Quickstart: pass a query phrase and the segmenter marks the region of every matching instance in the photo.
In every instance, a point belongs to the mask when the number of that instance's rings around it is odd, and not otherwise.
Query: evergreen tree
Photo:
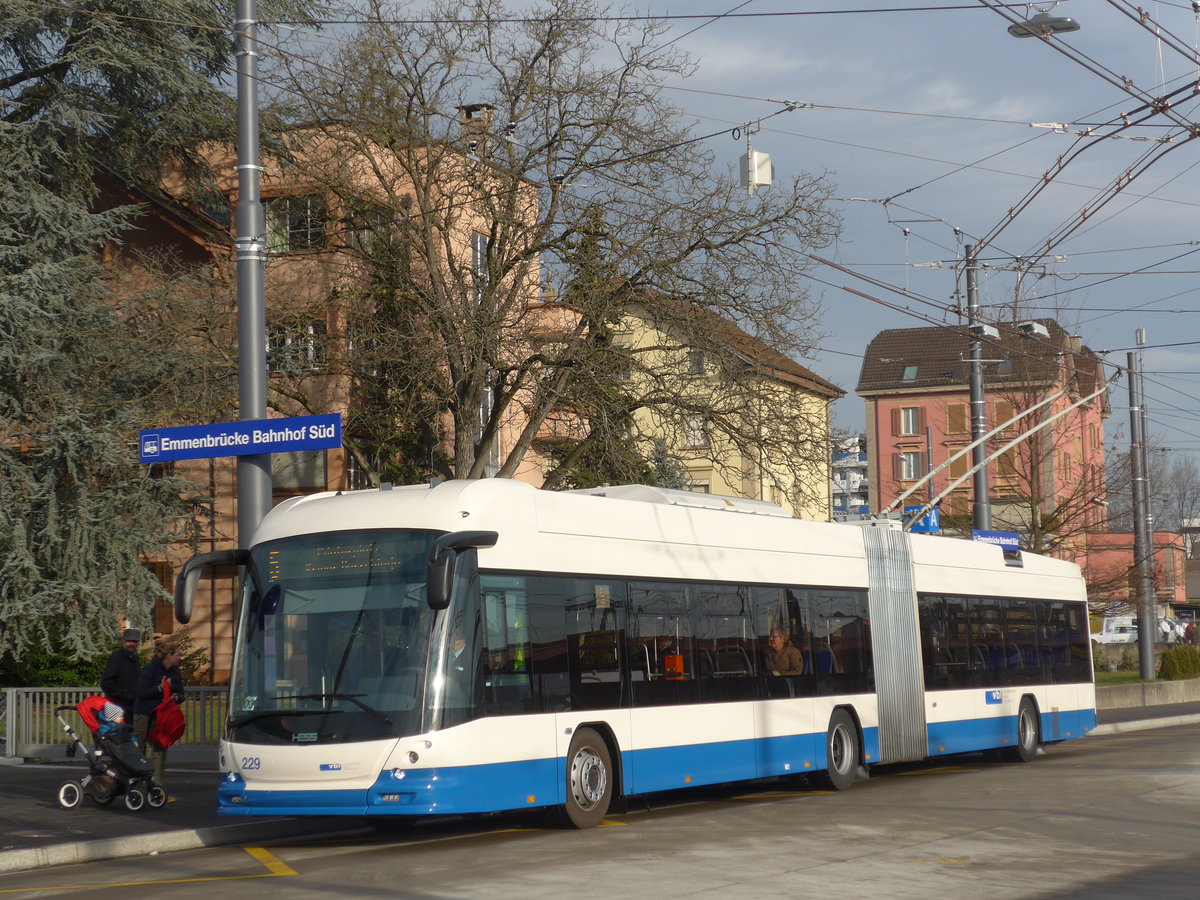
[[[202,139],[233,136],[233,103],[218,81],[231,67],[233,2],[182,0],[167,7],[137,0],[87,0],[74,5],[9,3],[0,7],[0,204],[0,658],[19,660],[34,647],[82,658],[114,642],[121,615],[136,627],[148,625],[149,600],[162,590],[143,562],[162,553],[170,537],[185,535],[193,510],[188,484],[137,463],[136,431],[167,416],[188,390],[189,354],[165,341],[154,317],[126,297],[120,304],[107,290],[101,250],[118,245],[136,211],[101,196],[102,183],[152,184],[161,162],[173,158],[198,175],[190,150]],[[296,15],[298,3],[275,3],[274,10]]]

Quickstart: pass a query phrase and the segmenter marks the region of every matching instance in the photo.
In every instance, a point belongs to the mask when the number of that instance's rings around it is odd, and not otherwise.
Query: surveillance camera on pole
[[[1040,322],[1030,320],[1017,323],[1017,329],[1027,336],[1033,338],[1047,339],[1050,337],[1048,329]]]
[[[969,332],[976,338],[984,339],[999,340],[1000,335],[997,329],[993,325],[982,323],[968,325]]]

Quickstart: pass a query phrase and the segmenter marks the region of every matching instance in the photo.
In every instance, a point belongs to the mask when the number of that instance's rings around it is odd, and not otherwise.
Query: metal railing
[[[46,756],[64,748],[70,741],[53,710],[58,706],[73,706],[86,698],[100,693],[99,688],[89,687],[12,687],[4,688],[0,705],[0,724],[4,725],[3,756],[32,758]],[[183,710],[187,723],[187,731],[176,746],[216,746],[223,730],[226,716],[228,689],[224,687],[190,686],[186,688]],[[78,713],[67,713],[69,723],[82,735]]]

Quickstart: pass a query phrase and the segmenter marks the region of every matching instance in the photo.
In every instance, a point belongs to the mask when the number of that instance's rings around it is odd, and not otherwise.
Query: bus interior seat
[[[716,669],[724,675],[741,676],[747,676],[752,672],[749,658],[742,648],[732,648],[718,651],[716,658]]]
[[[832,674],[840,672],[840,668],[835,655],[831,648],[823,647],[817,650],[816,655],[816,668],[817,674]]]

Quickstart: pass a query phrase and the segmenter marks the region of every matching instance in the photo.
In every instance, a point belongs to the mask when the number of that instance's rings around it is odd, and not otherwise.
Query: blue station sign
[[[341,414],[326,414],[313,416],[241,421],[207,425],[141,430],[139,444],[139,462],[150,463],[183,460],[335,448],[341,446]]]
[[[934,507],[927,510],[924,515],[912,522],[908,530],[913,533],[926,533],[931,534],[940,533],[940,517],[938,508]],[[920,506],[904,506],[903,511],[903,518],[906,523],[924,508]]]
[[[998,545],[1006,551],[1020,551],[1020,534],[1013,532],[1004,532],[980,530],[971,530],[971,540]]]

